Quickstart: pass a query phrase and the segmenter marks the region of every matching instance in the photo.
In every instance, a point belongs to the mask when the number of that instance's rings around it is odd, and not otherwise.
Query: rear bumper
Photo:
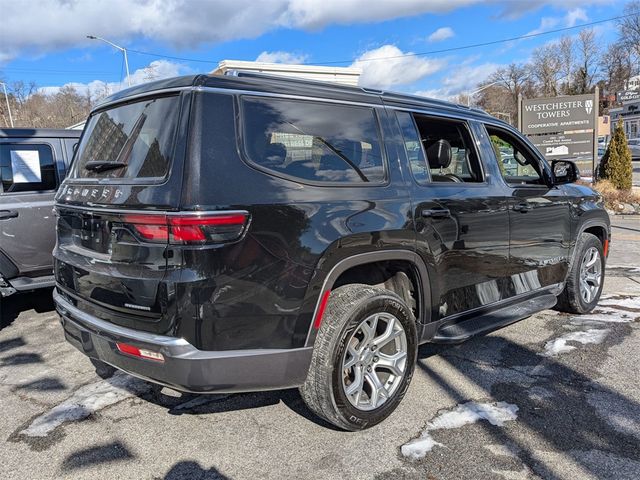
[[[184,339],[146,333],[118,326],[97,318],[78,309],[54,290],[54,300],[68,341],[87,356],[104,362],[137,377],[184,391],[199,393],[216,392],[237,392],[282,389],[300,386],[305,381],[311,360],[312,348],[232,350],[226,351],[203,351],[196,348]],[[122,353],[116,348],[116,342],[123,342],[139,348],[161,353],[164,358],[164,362],[143,359]]]

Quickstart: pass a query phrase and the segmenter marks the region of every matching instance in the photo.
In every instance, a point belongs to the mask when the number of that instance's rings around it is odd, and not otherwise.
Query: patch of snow
[[[419,438],[412,440],[401,447],[401,452],[403,456],[414,460],[418,460],[425,457],[427,453],[431,451],[436,446],[445,446],[442,444],[435,441],[426,429]]]
[[[437,445],[445,446],[434,440],[430,433],[435,430],[446,429],[454,429],[483,420],[497,426],[503,426],[505,422],[516,420],[519,408],[515,405],[504,402],[480,403],[472,401],[457,406],[452,410],[444,412],[429,422],[420,437],[410,441],[401,447],[401,452],[405,457],[416,460],[423,458]]]
[[[589,329],[585,331],[579,331],[567,333],[556,339],[549,341],[545,344],[545,351],[541,354],[544,356],[556,356],[563,353],[569,352],[576,349],[577,347],[571,345],[567,345],[568,342],[577,342],[583,344],[600,344],[606,337],[610,330],[608,329]]]
[[[474,423],[480,420],[486,420],[493,425],[499,426],[503,426],[505,422],[517,419],[518,406],[504,402],[486,403],[469,402],[457,406],[454,410],[442,414],[437,417],[427,425],[430,430],[459,428],[465,425]]]
[[[63,423],[83,420],[95,412],[133,396],[147,392],[151,389],[151,385],[144,381],[128,375],[122,372],[116,372],[111,378],[82,386],[70,397],[44,414],[34,419],[28,427],[19,433],[33,437],[44,437],[48,435]]]

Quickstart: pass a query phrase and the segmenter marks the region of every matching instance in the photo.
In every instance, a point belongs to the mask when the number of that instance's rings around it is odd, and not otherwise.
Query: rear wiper
[[[127,163],[122,162],[104,161],[90,161],[85,164],[84,169],[96,172],[101,172],[109,170],[117,169],[126,167]]]

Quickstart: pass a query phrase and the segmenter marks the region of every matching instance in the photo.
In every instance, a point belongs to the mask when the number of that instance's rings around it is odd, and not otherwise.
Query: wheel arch
[[[349,274],[366,267],[379,268],[381,264],[392,264],[396,262],[409,266],[413,271],[413,278],[410,278],[416,291],[416,325],[418,329],[418,338],[420,338],[421,327],[430,321],[431,313],[431,286],[426,265],[421,257],[415,251],[400,249],[392,249],[354,254],[339,261],[331,268],[325,277],[316,302],[305,345],[310,347],[314,344],[317,331],[314,327],[314,322],[322,307],[323,299],[327,293],[343,284],[352,283],[364,283],[375,285],[379,283],[374,277],[369,281],[362,281],[361,272],[358,272],[358,282],[345,281]]]
[[[584,233],[589,233],[595,235],[600,240],[603,245],[610,240],[610,223],[600,218],[592,218],[584,221],[579,225],[572,248],[569,269],[573,265],[577,252],[576,246],[578,238]]]

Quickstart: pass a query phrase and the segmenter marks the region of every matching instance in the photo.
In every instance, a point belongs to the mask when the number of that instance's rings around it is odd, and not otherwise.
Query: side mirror
[[[573,183],[579,179],[580,179],[580,174],[578,168],[574,162],[566,160],[553,160],[551,164],[553,175],[553,185],[559,185]]]

